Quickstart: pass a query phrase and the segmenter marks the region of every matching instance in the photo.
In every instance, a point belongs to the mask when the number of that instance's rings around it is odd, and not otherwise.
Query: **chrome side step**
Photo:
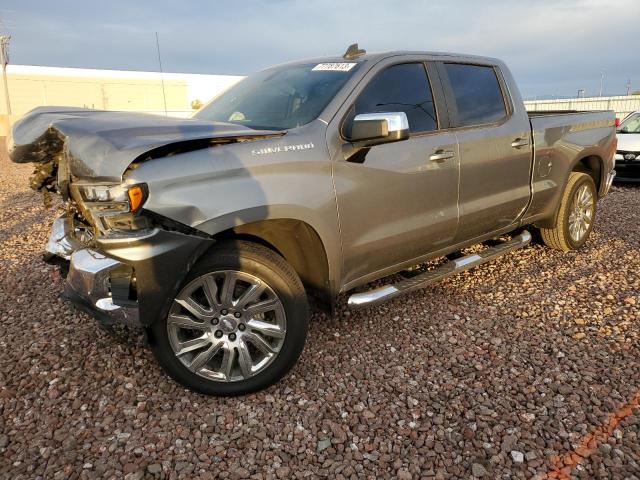
[[[487,262],[505,254],[528,245],[532,238],[530,233],[526,230],[509,240],[492,247],[487,248],[480,253],[468,255],[446,263],[436,269],[427,271],[412,278],[403,280],[395,284],[385,286],[368,291],[351,295],[348,300],[348,306],[355,308],[373,306],[414,290],[425,287],[443,279]]]

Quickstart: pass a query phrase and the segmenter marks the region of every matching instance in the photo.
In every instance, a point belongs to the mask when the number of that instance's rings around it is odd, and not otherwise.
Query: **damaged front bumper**
[[[124,234],[96,238],[89,246],[78,241],[74,235],[73,223],[59,219],[55,223],[46,250],[48,254],[70,259],[70,263],[63,296],[82,310],[89,313],[105,324],[122,324],[145,328],[166,314],[171,300],[193,264],[215,242],[210,238],[170,231],[158,228]]]
[[[92,238],[86,229],[77,228],[72,218],[68,215],[64,214],[57,218],[53,223],[51,233],[46,245],[44,255],[46,260],[55,257],[59,257],[65,260],[71,260],[72,253],[79,250]]]
[[[91,249],[81,249],[72,253],[70,257],[70,264],[63,295],[65,299],[69,300],[80,309],[92,315],[106,325],[123,324],[133,327],[140,327],[139,311],[137,305],[125,306],[114,304],[111,289],[111,273],[124,264]]]

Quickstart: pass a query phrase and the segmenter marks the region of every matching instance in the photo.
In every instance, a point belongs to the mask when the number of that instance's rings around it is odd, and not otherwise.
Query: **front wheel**
[[[150,343],[155,357],[168,374],[182,385],[205,394],[216,395],[242,395],[267,387],[282,378],[295,364],[304,347],[309,321],[308,303],[302,283],[293,268],[278,254],[267,248],[251,242],[238,241],[223,244],[201,259],[192,269],[172,303],[167,317],[154,323],[149,330]]]
[[[579,249],[587,240],[592,229],[596,211],[597,194],[595,184],[591,176],[581,172],[571,172],[561,199],[555,226],[551,228],[543,228],[539,230],[545,245],[558,250],[567,251]]]

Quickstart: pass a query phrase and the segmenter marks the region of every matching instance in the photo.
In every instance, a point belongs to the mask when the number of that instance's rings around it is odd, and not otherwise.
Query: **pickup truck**
[[[344,55],[287,63],[249,76],[210,102],[190,119],[74,108],[39,107],[15,123],[9,144],[12,161],[35,163],[32,188],[63,197],[64,212],[55,220],[46,250],[46,259],[68,261],[64,297],[105,323],[136,325],[145,329],[150,347],[162,368],[184,386],[206,394],[238,396],[275,383],[289,371],[303,352],[311,306],[334,313],[338,295],[347,292],[349,308],[362,308],[378,304],[527,245],[535,232],[550,247],[567,252],[582,247],[594,226],[597,202],[611,187],[616,146],[615,115],[609,111],[582,113],[527,113],[509,69],[499,60],[474,56],[417,52],[367,53],[353,44]],[[437,268],[425,268],[424,263],[440,258]]]

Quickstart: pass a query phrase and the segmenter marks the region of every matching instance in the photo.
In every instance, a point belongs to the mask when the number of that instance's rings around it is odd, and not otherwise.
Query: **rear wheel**
[[[306,337],[309,316],[306,296],[301,281],[290,265],[281,257],[267,248],[250,242],[239,241],[222,245],[198,262],[189,274],[171,305],[168,316],[150,327],[151,346],[155,356],[167,373],[184,386],[206,394],[219,395],[237,395],[249,393],[269,386],[284,376],[294,365],[303,349]]]
[[[579,249],[587,240],[592,229],[596,211],[597,191],[593,180],[590,175],[580,172],[571,172],[561,200],[555,226],[551,228],[543,228],[539,231],[545,244],[552,248],[564,251]]]

